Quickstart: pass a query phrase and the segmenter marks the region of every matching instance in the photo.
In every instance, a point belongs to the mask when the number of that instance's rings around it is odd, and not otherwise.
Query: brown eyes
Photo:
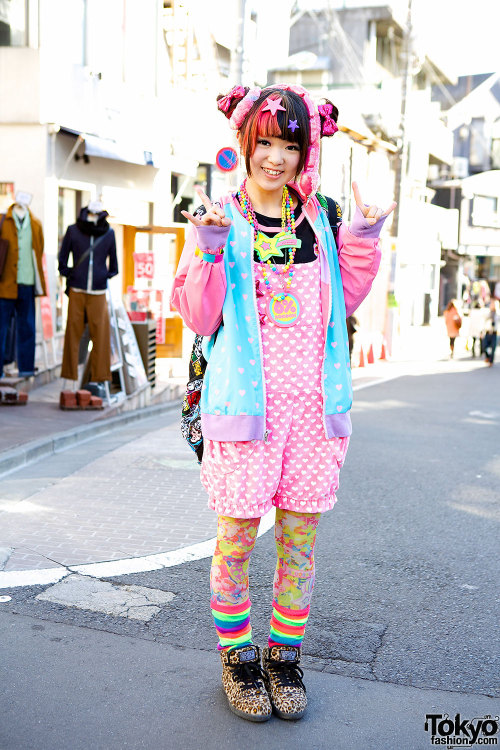
[[[266,146],[271,145],[270,141],[263,139],[258,139],[257,142],[258,145]],[[299,145],[295,144],[290,144],[286,146],[287,149],[295,151],[300,151]]]

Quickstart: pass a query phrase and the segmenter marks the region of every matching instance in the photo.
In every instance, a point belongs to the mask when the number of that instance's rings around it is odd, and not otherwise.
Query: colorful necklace
[[[283,186],[282,203],[282,231],[270,238],[260,232],[255,212],[247,192],[245,180],[239,190],[237,196],[246,219],[252,226],[254,237],[254,249],[258,255],[265,284],[265,288],[270,298],[267,313],[269,318],[277,325],[281,327],[287,327],[295,325],[300,315],[300,301],[298,295],[290,289],[294,273],[293,267],[296,250],[301,246],[301,241],[296,236],[295,222],[291,197],[287,187]],[[282,249],[288,248],[289,253],[288,262],[283,265],[282,269],[278,268],[274,262],[274,257],[284,257]],[[277,275],[282,291],[275,292],[271,286],[269,269]],[[282,277],[288,272],[288,277],[284,283]]]

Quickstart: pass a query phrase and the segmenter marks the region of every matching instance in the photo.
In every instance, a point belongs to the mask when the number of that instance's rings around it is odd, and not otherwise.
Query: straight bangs
[[[264,91],[256,104],[255,110],[250,114],[240,131],[241,135],[241,149],[244,154],[247,174],[251,175],[250,164],[250,159],[255,150],[258,138],[267,137],[276,137],[298,145],[300,149],[300,158],[297,170],[297,176],[302,170],[304,165],[309,143],[309,118],[305,105],[300,96],[291,91],[275,89]],[[278,110],[274,116],[269,110],[263,111],[267,105],[267,98],[274,100],[281,100],[281,106],[285,107],[285,111]]]

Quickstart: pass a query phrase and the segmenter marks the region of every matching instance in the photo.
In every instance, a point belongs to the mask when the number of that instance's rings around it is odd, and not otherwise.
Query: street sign
[[[231,147],[224,147],[217,152],[216,159],[216,164],[218,168],[222,171],[227,172],[233,171],[237,167],[238,163],[238,159],[237,152]]]

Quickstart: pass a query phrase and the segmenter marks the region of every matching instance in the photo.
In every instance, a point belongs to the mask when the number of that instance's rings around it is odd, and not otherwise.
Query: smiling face
[[[294,179],[303,168],[309,144],[309,120],[307,110],[301,97],[292,92],[269,88],[264,90],[245,120],[238,134],[240,145],[244,157],[249,178],[255,178],[269,189],[273,189]],[[269,107],[269,100],[278,104]],[[286,171],[286,180],[282,175]]]
[[[284,185],[294,180],[297,173],[301,155],[300,145],[275,136],[258,136],[254,151],[250,158],[250,164],[249,179],[256,183],[262,190],[281,190]]]

